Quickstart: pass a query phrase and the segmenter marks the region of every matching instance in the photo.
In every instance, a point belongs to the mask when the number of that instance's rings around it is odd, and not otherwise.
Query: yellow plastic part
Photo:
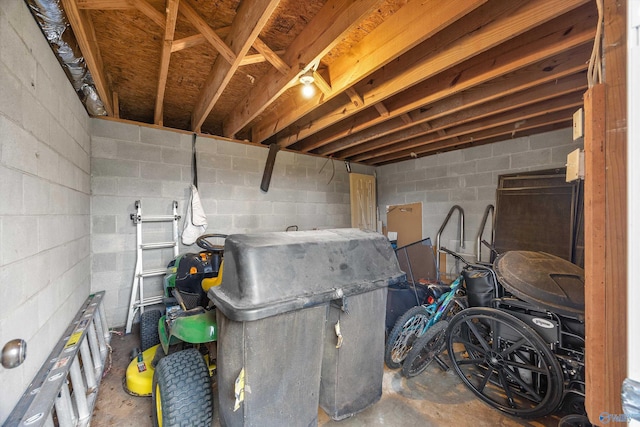
[[[157,383],[156,388],[156,397],[155,395],[156,403],[156,418],[159,427],[163,426],[162,406],[161,397],[161,391],[159,386]]]
[[[222,261],[220,267],[217,277],[209,278],[204,278],[201,283],[202,288],[206,292],[212,287],[220,285],[222,280],[223,272],[224,261]]]
[[[152,392],[152,386],[154,370],[151,364],[159,345],[157,345],[145,350],[142,354],[142,362],[139,362],[137,357],[132,360],[126,370],[126,386],[129,392],[135,395],[144,396],[151,396]]]

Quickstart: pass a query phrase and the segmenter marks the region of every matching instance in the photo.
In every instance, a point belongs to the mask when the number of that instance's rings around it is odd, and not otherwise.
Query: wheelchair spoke
[[[475,324],[468,320],[465,323],[478,340],[482,346],[485,352],[487,352],[491,350],[486,341],[485,340],[484,336],[479,332]]]
[[[483,379],[481,384],[480,385],[477,389],[482,394],[490,378],[493,374],[494,370],[492,368],[488,367],[487,372]]]
[[[516,372],[512,370],[505,366],[504,371],[512,378],[527,392],[530,397],[528,397],[538,403],[542,401],[542,397],[531,388],[531,386],[525,383]]]
[[[504,349],[501,353],[502,357],[506,359],[508,355],[515,352],[521,348],[524,344],[528,342],[524,337],[520,339],[520,340]]]
[[[517,408],[517,406],[514,401],[512,392],[505,374],[503,369],[501,369],[497,372],[499,372],[500,383],[501,383],[506,395],[508,404],[512,408]]]
[[[474,351],[480,354],[485,354],[485,350],[482,348],[474,344],[469,341],[455,337],[454,340],[456,343],[460,343],[463,344],[468,353],[469,349],[470,350]]]
[[[505,360],[505,363],[509,366],[515,368],[523,369],[541,374],[546,374],[546,370],[543,368],[511,360]]]

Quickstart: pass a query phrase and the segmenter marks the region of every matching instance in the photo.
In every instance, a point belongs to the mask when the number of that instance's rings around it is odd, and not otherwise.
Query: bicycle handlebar
[[[484,269],[491,268],[484,265],[472,263],[469,262],[460,255],[459,254],[444,247],[440,247],[440,251],[444,252],[452,256],[463,263],[468,267],[482,268]]]

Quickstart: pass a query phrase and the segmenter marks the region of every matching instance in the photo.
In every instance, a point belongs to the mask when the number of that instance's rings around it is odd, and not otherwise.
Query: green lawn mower
[[[198,253],[184,253],[169,263],[164,281],[164,311],[156,309],[145,310],[140,319],[141,348],[129,365],[126,372],[126,388],[130,394],[153,397],[153,420],[155,426],[210,425],[213,414],[213,404],[211,378],[215,370],[217,331],[215,310],[206,293],[212,287],[222,282],[224,242],[226,235],[218,234],[207,234],[199,237],[195,243],[203,250]]]

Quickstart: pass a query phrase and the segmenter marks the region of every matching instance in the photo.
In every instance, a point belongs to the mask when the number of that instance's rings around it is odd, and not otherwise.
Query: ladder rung
[[[162,295],[158,295],[156,296],[148,297],[143,299],[143,300],[138,303],[138,306],[146,306],[158,304],[163,302],[164,296]]]
[[[163,275],[166,273],[166,268],[160,268],[158,269],[152,269],[143,271],[138,275],[141,277],[149,277]]]
[[[177,245],[176,244],[175,242],[156,242],[158,243],[153,243],[141,244],[140,247],[142,249],[154,249],[171,248]]]
[[[148,216],[150,215],[145,216],[143,215],[138,219],[142,222],[170,222],[178,219],[179,217],[180,216],[170,215],[166,215]]]

